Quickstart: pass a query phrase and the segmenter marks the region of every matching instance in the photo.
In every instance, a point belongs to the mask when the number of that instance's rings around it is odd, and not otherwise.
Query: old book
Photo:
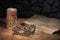
[[[52,34],[58,32],[60,30],[60,26],[59,23],[60,25],[60,20],[55,18],[50,18],[43,16],[38,15],[34,15],[34,16],[26,20],[24,23],[31,25],[33,25],[33,23],[36,27],[36,32],[39,31],[46,32],[44,33]]]

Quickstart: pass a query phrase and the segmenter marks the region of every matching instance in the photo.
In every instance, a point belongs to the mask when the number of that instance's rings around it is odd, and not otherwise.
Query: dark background
[[[18,17],[24,18],[28,18],[34,15],[35,14],[43,15],[48,17],[60,19],[60,0],[0,0],[0,16],[1,18],[6,17],[6,12],[7,8],[11,7],[19,9],[18,10]]]

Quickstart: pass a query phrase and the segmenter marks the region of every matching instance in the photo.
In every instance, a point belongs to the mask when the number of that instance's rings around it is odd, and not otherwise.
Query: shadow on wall
[[[6,9],[10,7],[17,8],[18,10],[18,17],[23,17],[21,18],[27,17],[28,18],[34,15],[35,14],[43,15],[49,17],[57,18],[60,19],[60,1],[58,0],[0,0],[0,17],[6,17]]]

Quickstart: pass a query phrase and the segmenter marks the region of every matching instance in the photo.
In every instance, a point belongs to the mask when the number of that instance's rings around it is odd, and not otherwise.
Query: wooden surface
[[[47,33],[45,33],[38,30],[38,31],[36,31],[34,35],[31,35],[32,36],[26,37],[26,36],[14,35],[14,34],[12,34],[13,33],[13,31],[6,28],[6,26],[4,22],[6,22],[6,20],[5,19],[0,19],[0,25],[2,26],[0,27],[0,40],[60,40],[60,35],[59,34],[55,34],[53,35],[53,34],[47,34]],[[18,19],[18,25],[20,23],[21,24],[22,22],[26,21],[26,19]],[[3,23],[2,23],[3,22]],[[4,25],[4,26],[3,26]]]

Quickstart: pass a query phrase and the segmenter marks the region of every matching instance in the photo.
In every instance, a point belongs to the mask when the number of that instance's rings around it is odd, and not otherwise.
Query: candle
[[[8,8],[7,11],[7,28],[11,28],[11,29],[17,26],[17,9],[15,8]]]

